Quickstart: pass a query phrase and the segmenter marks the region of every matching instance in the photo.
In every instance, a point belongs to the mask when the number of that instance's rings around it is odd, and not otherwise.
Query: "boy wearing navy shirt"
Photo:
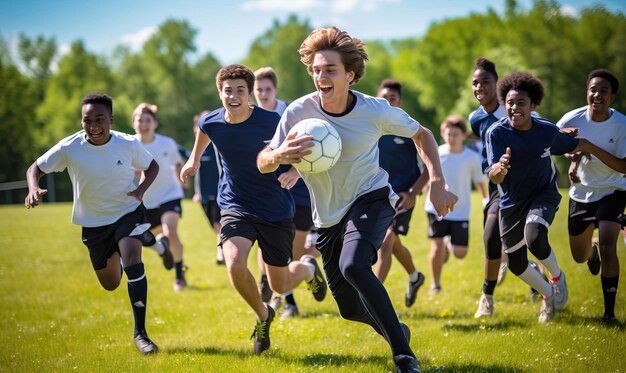
[[[323,276],[314,259],[302,261],[292,261],[292,252],[294,203],[289,191],[282,188],[275,172],[262,175],[256,167],[256,156],[266,145],[266,140],[271,138],[276,129],[280,115],[249,104],[249,97],[253,89],[255,77],[251,70],[242,65],[234,64],[220,69],[217,74],[216,81],[223,107],[200,118],[199,129],[190,158],[181,170],[181,181],[197,172],[202,153],[212,141],[218,150],[222,163],[222,174],[219,181],[217,202],[221,210],[221,226],[220,238],[231,283],[257,315],[257,322],[253,333],[255,354],[260,354],[270,347],[270,326],[275,314],[274,310],[263,302],[247,264],[252,245],[257,240],[267,267],[268,282],[274,291],[284,293],[294,288],[302,281],[306,281],[318,302],[324,299],[326,288]]]
[[[567,303],[568,293],[565,276],[548,241],[548,229],[553,220],[561,198],[556,185],[556,170],[550,156],[580,151],[587,152],[595,155],[612,168],[619,170],[624,168],[623,162],[584,139],[577,139],[561,132],[552,122],[531,116],[531,112],[540,104],[544,94],[542,83],[530,73],[515,72],[502,79],[498,84],[499,99],[504,103],[507,116],[498,122],[487,131],[487,154],[490,167],[489,176],[492,182],[497,185],[501,197],[499,214],[500,232],[505,249],[509,257],[509,270],[543,295],[539,322],[545,322],[552,318],[556,310],[562,310]],[[548,282],[528,264],[527,247],[552,275]]]

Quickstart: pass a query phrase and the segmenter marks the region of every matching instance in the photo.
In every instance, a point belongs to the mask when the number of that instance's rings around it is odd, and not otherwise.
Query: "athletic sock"
[[[553,250],[551,249],[550,248],[550,253],[547,258],[539,260],[544,267],[549,271],[551,276],[554,282],[554,279],[558,279],[561,275],[562,272],[557,262],[557,260]]]
[[[418,279],[419,275],[418,277],[419,272],[417,270],[409,274],[409,281],[413,283],[415,283]]]
[[[292,305],[296,305],[295,299],[293,295],[292,291],[290,291],[288,292],[283,294],[283,295],[285,298],[286,303]]]
[[[147,300],[147,280],[144,269],[144,263],[139,263],[126,267],[124,270],[127,276],[128,282],[128,292],[132,307],[135,327],[135,336],[145,331],[145,320]]]
[[[175,267],[175,273],[176,279],[182,279],[184,278],[183,269],[183,262],[182,260],[178,262],[176,262],[174,263]]]
[[[604,314],[607,316],[614,316],[614,312],[615,302],[619,280],[619,276],[609,278],[601,275],[601,281],[603,290],[604,304]]]
[[[531,266],[529,261],[526,269],[518,277],[533,288],[543,295],[547,297],[551,296],[553,292],[552,287],[543,277],[540,273]]]
[[[155,251],[160,255],[163,255],[165,252],[165,247],[161,241],[160,239],[157,239],[154,245],[150,246],[147,246],[151,249]]]
[[[484,294],[489,295],[493,295],[497,282],[497,280],[489,280],[485,279],[483,284],[482,291]]]

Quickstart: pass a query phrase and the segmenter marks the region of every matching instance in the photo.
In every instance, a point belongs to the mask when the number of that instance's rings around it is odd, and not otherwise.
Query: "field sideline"
[[[173,273],[165,270],[155,252],[144,250],[144,258],[149,284],[147,325],[149,336],[161,347],[158,356],[141,357],[132,343],[132,316],[125,283],[112,293],[101,289],[93,272],[86,249],[80,241],[80,228],[70,224],[71,203],[44,204],[31,211],[17,205],[1,205],[0,246],[0,371],[5,372],[146,372],[388,372],[394,369],[387,343],[368,326],[342,320],[330,294],[322,303],[315,302],[303,284],[295,292],[302,316],[273,323],[271,328],[272,348],[259,357],[254,355],[250,338],[255,316],[230,285],[224,268],[215,264],[215,239],[199,206],[185,199],[179,231],[185,250],[189,288],[180,294],[172,290]],[[606,327],[599,322],[603,309],[600,278],[590,275],[586,265],[574,263],[569,251],[566,223],[566,195],[550,232],[550,240],[567,275],[570,294],[568,307],[545,326],[537,323],[540,304],[529,301],[529,288],[511,273],[495,293],[495,316],[487,321],[473,319],[483,278],[482,216],[478,194],[474,194],[469,253],[463,261],[453,258],[444,266],[441,295],[434,297],[429,296],[428,241],[422,196],[414,213],[409,237],[403,239],[413,254],[416,266],[428,276],[414,307],[404,307],[406,274],[396,261],[385,284],[401,319],[413,329],[411,344],[425,372],[520,372],[543,371],[583,372],[626,372],[626,337],[624,332],[626,316],[626,286],[622,278],[616,306],[617,326]],[[626,265],[625,246],[620,236],[618,253],[622,266]],[[256,268],[255,255],[251,255],[250,268]]]

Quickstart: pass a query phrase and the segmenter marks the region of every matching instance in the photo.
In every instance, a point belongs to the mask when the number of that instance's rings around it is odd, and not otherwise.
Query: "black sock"
[[[135,336],[145,332],[145,320],[147,301],[147,279],[145,275],[144,266],[143,262],[126,267],[124,270],[127,276],[128,282],[128,292],[132,307],[135,325]]]
[[[289,294],[285,296],[286,303],[295,306],[296,304],[293,294],[294,293],[289,293]]]
[[[176,279],[182,279],[184,278],[183,269],[183,262],[182,260],[179,262],[174,263],[175,267],[175,273]]]
[[[482,290],[484,294],[489,295],[493,295],[497,282],[497,280],[490,281],[490,280],[485,279],[483,285]]]
[[[604,316],[614,316],[614,309],[619,279],[619,274],[618,276],[609,278],[601,275],[601,280],[602,284],[604,300],[604,309],[605,307]]]

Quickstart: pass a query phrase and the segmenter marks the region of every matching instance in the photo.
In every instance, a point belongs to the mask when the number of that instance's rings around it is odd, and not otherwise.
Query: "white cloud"
[[[303,11],[324,6],[324,2],[317,0],[250,0],[252,1],[247,1],[241,4],[241,9],[245,11]]]
[[[134,33],[124,35],[120,38],[120,42],[129,46],[133,50],[139,50],[148,39],[157,32],[158,29],[157,26],[151,26],[149,27],[145,27]]]
[[[371,12],[377,10],[381,5],[384,6],[387,4],[396,3],[401,0],[332,0],[331,7],[331,11],[334,13],[346,13],[356,11],[360,11]]]
[[[399,2],[400,0],[249,0],[241,4],[241,9],[245,11],[305,11],[318,8],[329,8],[331,14],[343,14],[355,11],[365,11],[369,12],[377,10],[381,5]]]
[[[577,8],[571,5],[566,5],[568,4],[561,6],[560,10],[563,15],[565,15],[573,17],[577,17],[579,16],[579,12]]]

